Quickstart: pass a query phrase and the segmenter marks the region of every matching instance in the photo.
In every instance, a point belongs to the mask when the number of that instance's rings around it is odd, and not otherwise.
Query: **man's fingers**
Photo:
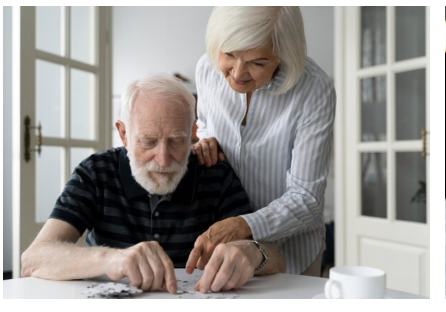
[[[139,265],[139,269],[141,273],[142,280],[142,284],[138,287],[140,288],[144,291],[150,290],[151,287],[154,279],[154,275],[152,270],[148,262],[146,261],[142,261]]]
[[[221,266],[214,279],[209,289],[213,292],[218,292],[222,290],[228,290],[233,288],[237,283],[240,275],[235,273],[235,268],[234,264],[230,261],[224,261]]]
[[[173,294],[176,293],[177,289],[177,282],[176,278],[172,261],[169,259],[167,255],[166,254],[167,260],[165,257],[163,260],[165,270],[164,271],[164,279],[163,288],[167,290],[168,292]]]
[[[195,292],[196,291],[200,291],[200,286],[201,278],[194,287]]]
[[[139,267],[135,265],[136,266],[132,266],[128,267],[128,271],[124,274],[129,278],[130,282],[129,285],[132,286],[139,288],[140,288],[142,284],[143,278],[139,269]]]
[[[143,242],[128,248],[123,252],[119,253],[119,264],[115,270],[117,272],[112,274],[106,274],[112,277],[127,276],[130,280],[130,285],[140,288],[145,291],[155,291],[162,288],[172,293],[176,293],[177,289],[177,283],[175,275],[173,262],[156,240],[151,242]]]
[[[150,290],[154,291],[160,289],[165,283],[167,290],[170,292],[176,292],[176,281],[174,271],[174,267],[173,263],[169,257],[162,248],[162,247],[157,244],[156,247],[155,252],[151,259],[149,260],[151,265],[154,272],[154,280],[152,286]]]
[[[164,252],[159,245],[155,245],[150,252],[146,254],[146,260],[151,269],[152,273],[152,280],[151,285],[149,290],[154,291],[160,289],[163,283],[164,277],[164,272],[165,270],[163,262],[161,258]]]
[[[208,292],[211,288],[211,286],[217,274],[223,260],[223,258],[219,256],[221,255],[218,255],[214,256],[206,267],[202,276],[200,280],[200,284],[198,290],[203,293],[204,293]]]
[[[243,286],[253,275],[253,271],[247,270],[243,270],[242,274],[241,274],[239,279],[236,285],[232,288],[231,289],[237,289]],[[229,290],[231,290],[230,289],[226,289]],[[226,290],[225,288],[224,290]]]
[[[234,253],[234,248],[230,247],[230,248],[225,244],[221,244],[216,247],[215,251],[210,259],[208,267],[218,267],[217,271],[213,280],[210,286],[210,290],[213,292],[218,292],[222,290],[228,290],[233,288],[237,283],[243,270],[245,269],[245,266],[240,266],[240,262],[237,260],[241,258],[238,257],[239,253]],[[206,273],[207,266],[205,271]]]
[[[235,272],[237,271],[234,270],[226,281],[226,283],[222,284],[223,281],[220,280],[218,275],[214,281],[213,285],[211,286],[211,290],[214,292],[227,291],[234,289],[235,289],[239,282],[242,277],[242,275]]]

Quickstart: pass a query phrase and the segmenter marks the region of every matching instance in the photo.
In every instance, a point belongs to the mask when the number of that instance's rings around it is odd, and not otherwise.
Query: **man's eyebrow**
[[[156,139],[157,139],[157,136],[155,135],[139,134],[141,135],[137,135],[137,139],[140,140]]]
[[[170,135],[169,134],[169,138],[180,138],[187,137],[187,134],[184,132],[180,132],[182,133],[178,133]]]
[[[137,136],[137,140],[143,141],[144,140],[157,140],[158,138],[159,137],[153,134],[141,134]],[[187,138],[187,134],[185,132],[181,132],[179,133],[175,133],[168,136],[168,138]]]

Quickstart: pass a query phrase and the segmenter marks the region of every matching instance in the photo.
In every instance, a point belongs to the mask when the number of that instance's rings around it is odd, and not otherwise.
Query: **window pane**
[[[361,67],[367,67],[386,63],[386,7],[361,7],[361,14]]]
[[[66,182],[64,176],[64,151],[62,147],[43,146],[41,156],[36,155],[36,223],[45,222],[48,218],[54,206],[57,199],[60,195],[63,189],[64,183]]]
[[[366,78],[361,80],[361,141],[384,141],[387,139],[386,132],[386,77],[381,75],[380,77]]]
[[[362,153],[361,158],[361,174],[362,192],[361,196],[362,200],[362,215],[375,217],[386,218],[387,216],[387,176],[386,153]]]
[[[83,71],[72,69],[71,74],[71,138],[91,140],[94,139],[94,133],[95,101],[95,78],[94,74]]]
[[[425,102],[426,96],[425,69],[420,69],[396,74],[395,78],[396,88],[396,110],[398,113],[396,120],[396,140],[420,140],[421,136],[421,130],[426,126]]]
[[[426,223],[426,164],[425,159],[423,159],[420,152],[402,152],[396,154],[396,177],[397,207],[396,216],[398,220],[412,221],[417,222]]]
[[[58,55],[64,55],[63,24],[63,8],[55,6],[36,6],[36,49],[44,51]]]
[[[396,61],[417,57],[425,56],[426,27],[425,26],[425,7],[421,6],[412,6],[408,7],[400,6],[396,6],[396,34],[395,38],[396,42]]]
[[[48,137],[64,137],[65,133],[64,124],[65,117],[64,116],[65,108],[64,91],[64,67],[59,65],[44,61],[36,60],[36,123],[42,122],[42,135]]]
[[[71,148],[70,153],[70,173],[72,173],[77,166],[86,158],[92,154],[94,153],[94,149],[90,148]]]
[[[73,6],[71,9],[71,58],[85,63],[94,64],[95,46],[95,20],[94,7],[82,7]]]

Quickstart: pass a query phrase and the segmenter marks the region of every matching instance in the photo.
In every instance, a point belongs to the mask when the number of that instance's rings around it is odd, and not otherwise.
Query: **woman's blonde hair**
[[[306,59],[306,43],[303,22],[299,7],[215,7],[212,12],[207,27],[206,36],[207,54],[215,70],[219,71],[219,52],[226,53],[259,48],[272,43],[274,53],[279,59],[280,70],[285,71],[285,78],[275,93],[284,93],[295,85],[304,71]]]

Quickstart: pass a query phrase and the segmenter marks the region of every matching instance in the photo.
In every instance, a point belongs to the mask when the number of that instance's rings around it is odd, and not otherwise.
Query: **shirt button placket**
[[[159,212],[157,211],[156,210],[153,214],[153,215],[155,218],[159,217]],[[159,240],[160,236],[157,232],[156,234],[155,232],[154,237],[156,240]]]

